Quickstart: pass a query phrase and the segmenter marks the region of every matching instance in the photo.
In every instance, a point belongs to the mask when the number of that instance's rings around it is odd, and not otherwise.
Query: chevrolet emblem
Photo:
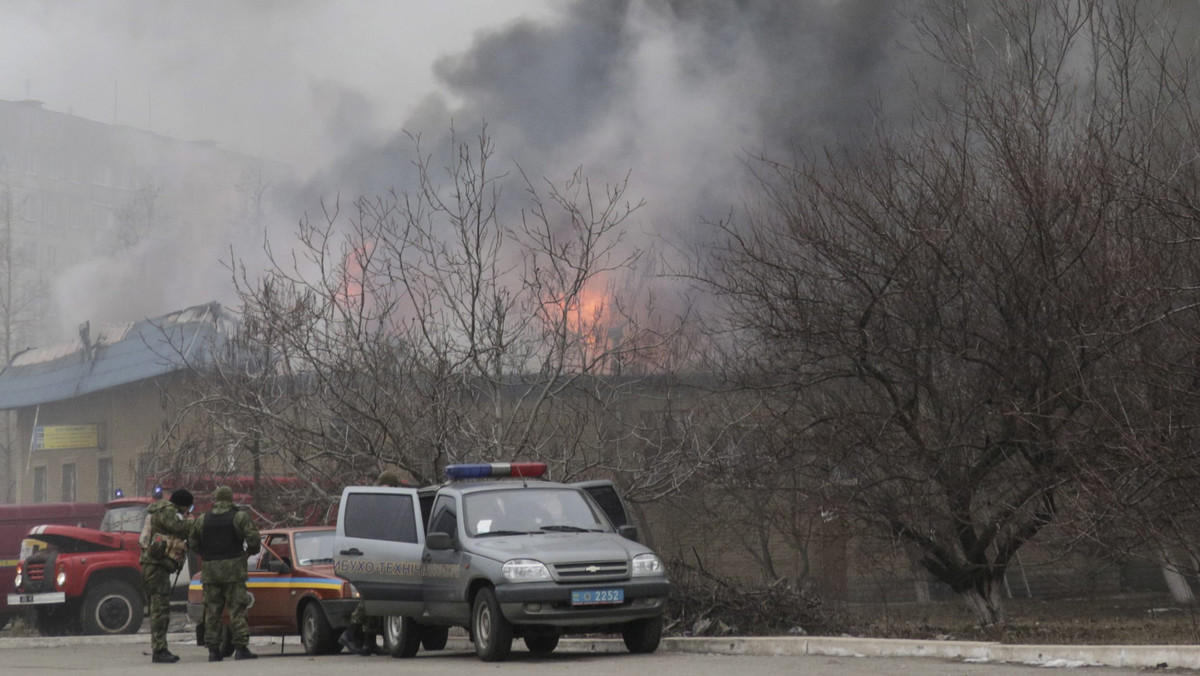
[[[595,565],[589,565],[585,570],[586,572],[591,573],[596,573],[600,572],[601,568]]]

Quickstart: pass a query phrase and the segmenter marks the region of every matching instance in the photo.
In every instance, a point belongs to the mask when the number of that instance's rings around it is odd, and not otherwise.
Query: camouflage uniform
[[[247,557],[258,553],[261,548],[260,536],[248,513],[235,508],[232,503],[232,490],[222,485],[213,493],[214,505],[211,511],[197,518],[192,528],[189,546],[205,558],[205,522],[236,509],[232,521],[232,527],[242,552],[238,556],[213,560],[206,557],[203,564],[201,577],[204,603],[205,643],[210,652],[210,661],[220,660],[220,646],[222,635],[222,614],[228,608],[230,620],[229,626],[233,645],[237,648],[237,659],[254,656],[247,649],[250,635],[246,617],[250,599],[246,587],[247,575]]]
[[[152,650],[155,661],[176,661],[167,648],[166,636],[169,625],[169,606],[172,575],[181,569],[183,556],[192,526],[180,511],[191,507],[192,495],[184,489],[172,495],[172,499],[163,499],[151,505],[147,510],[147,523],[143,532],[145,536],[140,559],[142,574],[143,591],[148,608]],[[155,540],[165,541],[165,551],[148,546]]]

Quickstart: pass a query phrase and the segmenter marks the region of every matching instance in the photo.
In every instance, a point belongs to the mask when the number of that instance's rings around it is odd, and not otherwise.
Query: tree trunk
[[[981,626],[985,627],[1004,624],[1004,616],[1000,580],[992,577],[985,577],[978,580],[972,588],[960,592],[961,596],[975,615]]]
[[[1190,565],[1190,557],[1186,554],[1170,548],[1163,548],[1163,563],[1162,568],[1164,579],[1175,602],[1183,604],[1193,604],[1197,599],[1183,571],[1195,568]]]

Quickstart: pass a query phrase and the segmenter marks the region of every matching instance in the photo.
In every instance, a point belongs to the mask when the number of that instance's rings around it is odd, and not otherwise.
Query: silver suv
[[[480,657],[486,661],[503,660],[510,654],[513,638],[522,638],[531,653],[553,652],[562,634],[620,633],[631,653],[650,653],[658,648],[670,585],[660,558],[636,540],[636,528],[626,524],[625,508],[610,481],[564,484],[541,480],[544,463],[452,465],[445,470],[451,481],[431,488],[346,487],[341,498],[335,545],[335,571],[353,584],[364,600],[367,614],[386,617],[384,641],[393,657],[412,657],[423,644],[427,650],[444,648],[449,627],[466,627]]]

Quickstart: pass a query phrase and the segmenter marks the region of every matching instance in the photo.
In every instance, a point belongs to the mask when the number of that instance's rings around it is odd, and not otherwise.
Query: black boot
[[[210,647],[208,661],[211,662],[218,662],[223,660],[223,656],[221,651],[219,647]]]
[[[369,655],[363,643],[361,636],[361,628],[356,625],[350,625],[339,637],[337,642],[350,652],[360,655]]]
[[[167,650],[166,648],[162,650],[153,652],[152,657],[152,663],[173,663],[179,661],[180,658]]]
[[[237,660],[256,659],[258,656],[250,651],[245,645],[240,647],[237,647],[234,653],[234,659]]]
[[[366,634],[363,642],[364,654],[367,655],[382,655],[387,654],[387,651],[380,646],[377,641],[377,636],[374,634]]]

